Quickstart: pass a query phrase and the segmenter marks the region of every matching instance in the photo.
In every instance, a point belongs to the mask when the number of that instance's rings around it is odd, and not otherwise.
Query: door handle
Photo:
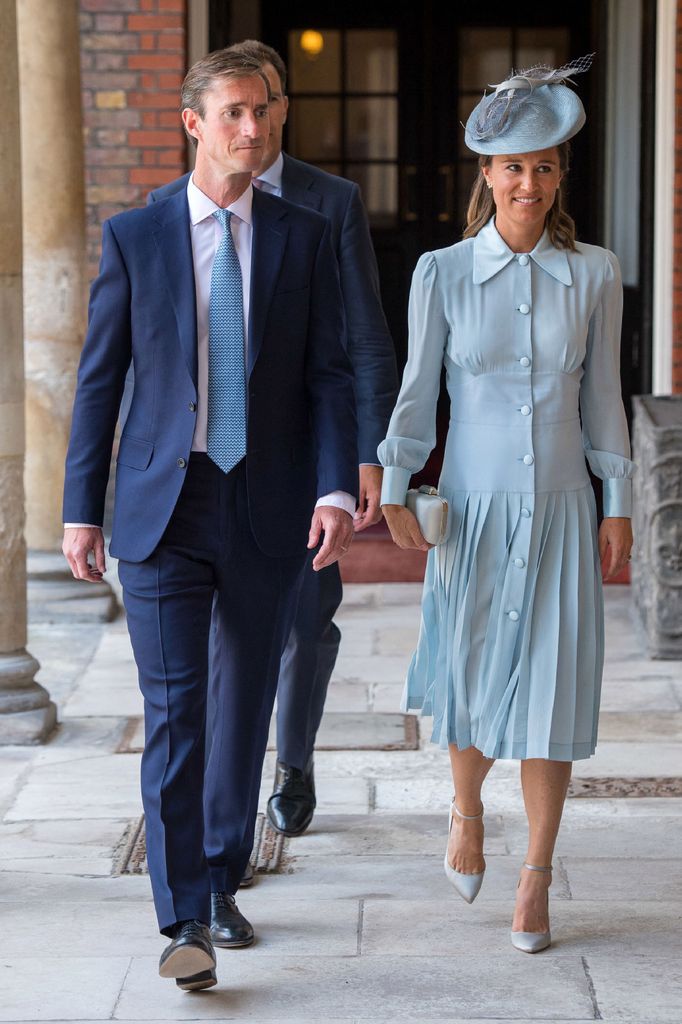
[[[452,222],[454,213],[454,166],[450,164],[439,165],[438,172],[440,187],[440,208],[437,216],[438,222],[448,223]]]
[[[417,166],[409,164],[402,167],[401,194],[401,198],[402,218],[404,221],[413,222],[418,220],[417,205]]]

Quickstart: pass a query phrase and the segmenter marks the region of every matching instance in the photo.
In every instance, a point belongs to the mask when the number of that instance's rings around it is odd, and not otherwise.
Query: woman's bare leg
[[[487,758],[477,749],[472,746],[460,751],[454,744],[449,744],[449,750],[457,809],[464,815],[471,816],[478,815],[482,810],[481,791],[484,780],[494,763],[494,759]],[[484,870],[485,864],[483,849],[484,826],[481,818],[471,821],[462,819],[458,815],[454,815],[448,846],[448,861],[454,869],[466,874],[475,874]]]
[[[528,759],[521,762],[521,781],[529,829],[529,838],[526,862],[541,867],[547,867],[551,865],[573,763],[540,759]],[[549,930],[549,925],[546,893],[551,881],[551,874],[521,869],[516,905],[512,926],[512,931],[541,932]]]

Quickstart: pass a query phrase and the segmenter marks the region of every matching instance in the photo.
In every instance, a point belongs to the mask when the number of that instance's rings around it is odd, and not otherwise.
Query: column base
[[[24,649],[0,655],[0,745],[36,745],[45,741],[57,725],[57,710],[48,693],[41,685],[34,681],[34,676],[40,667],[38,662]]]
[[[111,587],[107,582],[90,583],[74,579],[62,554],[57,552],[28,551],[27,560],[27,585],[28,621],[41,623],[73,621],[96,622],[111,622],[118,614],[118,603]]]

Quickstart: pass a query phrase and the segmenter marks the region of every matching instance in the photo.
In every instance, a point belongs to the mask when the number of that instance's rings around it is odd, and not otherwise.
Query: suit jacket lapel
[[[322,195],[313,189],[314,179],[300,166],[299,162],[294,160],[286,154],[283,154],[284,158],[282,174],[282,197],[291,202],[319,211],[322,203]]]
[[[288,232],[288,228],[285,222],[286,210],[280,200],[254,189],[252,213],[253,220],[251,286],[249,328],[248,365],[247,371],[250,376],[261,348],[268,310],[284,256]]]
[[[197,381],[197,330],[195,285],[188,204],[186,189],[153,206],[158,227],[153,233],[165,269],[170,300],[174,311],[180,342],[187,366],[196,387]]]

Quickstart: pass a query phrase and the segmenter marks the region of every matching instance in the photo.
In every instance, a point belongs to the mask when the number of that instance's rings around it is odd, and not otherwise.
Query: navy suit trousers
[[[268,557],[257,547],[249,524],[244,463],[226,475],[205,456],[191,455],[183,488],[167,529],[153,554],[143,562],[118,562],[127,617],[145,708],[145,749],[142,760],[142,795],[146,819],[147,855],[159,927],[166,935],[176,921],[194,918],[210,922],[210,891],[236,892],[251,852],[263,760],[283,649],[290,631],[305,556],[281,558]],[[216,737],[206,750],[210,618],[215,604],[215,656],[222,667],[220,687],[214,694],[210,734]]]
[[[316,573],[312,568],[312,552],[305,567],[295,620],[281,663],[277,699],[277,745],[278,759],[288,765],[304,770],[313,754],[316,736],[322,718],[328,687],[337,657],[341,634],[333,619],[342,599],[342,586],[338,562]]]

